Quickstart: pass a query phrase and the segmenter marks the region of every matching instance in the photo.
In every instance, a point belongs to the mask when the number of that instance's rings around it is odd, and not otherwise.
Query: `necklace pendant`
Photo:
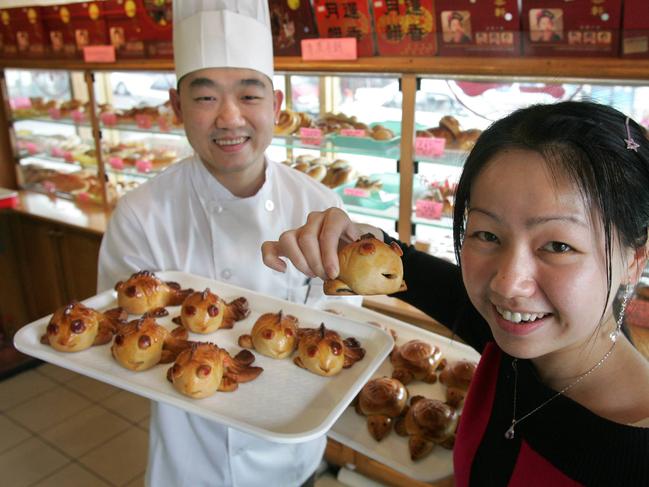
[[[511,426],[509,428],[505,433],[504,435],[506,439],[510,440],[514,438],[515,434],[514,428],[515,424],[514,421]]]

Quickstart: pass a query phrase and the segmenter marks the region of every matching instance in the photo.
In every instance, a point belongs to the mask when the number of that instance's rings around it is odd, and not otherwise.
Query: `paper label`
[[[36,144],[32,142],[29,142],[25,144],[25,147],[27,151],[30,155],[33,155],[39,152],[38,148]]]
[[[361,188],[353,187],[347,187],[349,188],[344,188],[344,194],[346,195],[358,197],[362,197],[366,198],[371,196],[371,194],[369,190]]]
[[[108,126],[115,126],[117,123],[117,116],[115,113],[111,112],[104,112],[106,113],[101,113],[100,118],[103,125]]]
[[[446,139],[442,138],[430,137],[415,137],[415,153],[417,156],[430,157],[436,157],[442,155],[445,147]]]
[[[64,160],[69,163],[73,163],[74,162],[74,158],[72,152],[70,151],[65,151],[63,155]]]
[[[48,111],[50,118],[55,119],[53,120],[58,120],[62,118],[61,111],[60,109],[56,108],[50,108]]]
[[[421,218],[434,219],[440,219],[442,215],[443,203],[431,200],[416,200],[416,216]]]
[[[367,136],[367,132],[365,130],[361,129],[341,129],[340,134],[340,135],[345,136],[354,137],[358,137],[362,138]]]
[[[65,151],[59,147],[51,147],[50,152],[51,156],[54,157],[60,158],[64,158],[65,156],[66,151]]]
[[[300,135],[301,143],[307,145],[315,145],[319,146],[322,142],[323,136],[322,130],[317,128],[309,128],[301,127],[300,130]]]
[[[135,166],[138,171],[143,173],[147,173],[151,171],[153,167],[152,162],[148,160],[145,160],[141,159],[136,161]]]
[[[111,45],[93,45],[83,47],[84,62],[89,63],[93,62],[98,63],[111,63],[116,62],[115,47]]]
[[[111,156],[108,161],[110,165],[113,169],[120,170],[124,169],[124,162],[122,158],[120,157],[115,156]]]
[[[22,109],[31,108],[31,100],[27,97],[15,97],[10,99],[10,107],[13,109]]]
[[[302,59],[306,61],[325,60],[357,60],[357,39],[352,37],[345,38],[328,38],[306,39],[301,40],[301,45]]]
[[[84,112],[82,112],[78,110],[75,110],[71,112],[71,117],[74,122],[78,124],[84,122],[86,117]]]
[[[139,114],[135,116],[136,125],[140,128],[147,129],[148,129],[152,128],[153,124],[153,120],[151,116]]]

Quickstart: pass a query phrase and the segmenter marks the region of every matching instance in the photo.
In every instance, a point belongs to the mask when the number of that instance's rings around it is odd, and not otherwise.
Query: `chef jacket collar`
[[[271,194],[272,181],[274,174],[273,166],[265,156],[265,180],[263,185],[255,195],[247,198],[242,198],[234,195],[213,176],[205,166],[197,154],[194,154],[192,162],[193,167],[192,176],[193,183],[200,200],[207,204],[213,204],[218,203],[222,205],[239,201],[259,198],[263,198]]]

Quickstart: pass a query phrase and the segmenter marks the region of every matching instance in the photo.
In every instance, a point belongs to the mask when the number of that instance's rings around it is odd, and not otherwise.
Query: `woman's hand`
[[[313,212],[308,215],[306,224],[296,229],[288,230],[281,234],[278,241],[267,241],[262,244],[262,256],[264,264],[278,272],[286,272],[286,263],[281,257],[287,257],[296,268],[306,275],[312,277],[318,276],[324,280],[336,278],[339,273],[338,250],[339,246],[357,240],[362,234],[371,233],[377,238],[383,240],[382,230],[369,225],[354,223],[344,211],[338,208],[331,208],[322,212]]]

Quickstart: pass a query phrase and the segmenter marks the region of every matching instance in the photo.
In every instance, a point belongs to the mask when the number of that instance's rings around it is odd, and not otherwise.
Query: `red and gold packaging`
[[[93,45],[108,45],[108,39],[103,7],[104,2],[96,1],[94,2],[83,2],[61,5],[42,7],[46,32],[49,42],[49,51],[51,56],[57,58],[83,57],[83,47]]]
[[[569,2],[562,0],[523,0],[521,13],[523,26],[523,51],[526,56],[566,56],[589,57],[613,57],[618,55],[620,35],[622,0],[584,0]]]
[[[520,30],[521,26],[517,0],[436,0],[436,14],[438,37],[438,51],[441,56],[518,56],[521,52]]]
[[[313,11],[309,0],[269,0],[269,5],[273,44],[274,56],[299,56],[301,53],[301,39],[318,38]]]
[[[395,56],[434,56],[436,51],[435,21],[433,7],[433,0],[373,0],[374,23],[376,27],[377,47],[380,55]]]
[[[320,38],[354,37],[358,40],[357,47],[358,56],[374,56],[374,46],[371,17],[369,11],[369,0],[315,0],[314,4],[316,20]]]
[[[623,32],[622,32],[621,55],[624,57],[645,58],[649,58],[649,3],[645,0],[625,0],[624,5]]]
[[[117,58],[141,58],[145,57],[168,58],[173,58],[172,26],[172,5],[171,0],[105,0],[104,5],[109,41],[115,48]]]
[[[3,57],[10,58],[41,58],[45,56],[46,52],[46,45],[45,31],[42,23],[40,7],[19,7],[0,10],[0,52]]]

